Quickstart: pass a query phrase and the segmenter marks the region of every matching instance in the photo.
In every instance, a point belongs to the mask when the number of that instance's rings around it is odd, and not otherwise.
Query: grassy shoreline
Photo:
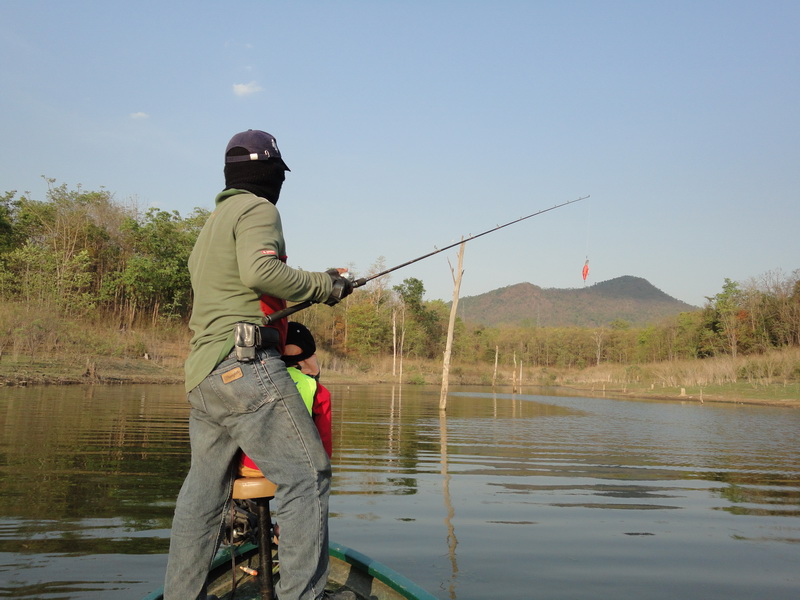
[[[450,386],[480,386],[488,390],[535,392],[536,386],[576,390],[588,395],[667,400],[685,402],[731,402],[800,407],[800,347],[784,347],[759,354],[624,364],[604,362],[594,365],[565,363],[570,366],[539,366],[521,345],[518,353],[501,355],[499,362],[467,362],[456,354],[450,367]],[[23,303],[0,303],[0,386],[95,384],[183,384],[183,362],[189,349],[190,333],[184,322],[160,320],[158,324],[129,327],[113,316],[77,319],[59,318],[54,315],[45,319],[41,307]],[[406,385],[440,385],[442,373],[441,359],[425,359],[406,357],[401,365],[389,355],[345,356],[328,351],[322,347],[318,350],[324,381],[337,384],[402,383]]]
[[[626,399],[645,399],[700,403],[729,403],[780,406],[800,408],[800,383],[784,381],[766,384],[750,381],[699,384],[689,378],[666,382],[663,377],[649,380],[631,381],[623,375],[625,366],[608,366],[583,369],[567,369],[556,371],[551,369],[533,368],[526,371],[524,383],[515,385],[508,369],[497,371],[494,389],[502,389],[506,394],[516,388],[520,393],[544,386],[582,392],[588,395]],[[80,357],[51,355],[46,359],[37,360],[25,356],[0,356],[0,386],[65,385],[183,384],[183,358],[178,352],[155,359],[84,355]],[[329,383],[348,384],[390,383],[399,379],[392,374],[391,359],[385,358],[366,364],[338,359],[320,352],[324,378]],[[440,365],[427,361],[405,361],[403,383],[409,385],[439,385],[441,378]],[[481,385],[491,389],[495,376],[485,364],[451,369],[451,385]]]

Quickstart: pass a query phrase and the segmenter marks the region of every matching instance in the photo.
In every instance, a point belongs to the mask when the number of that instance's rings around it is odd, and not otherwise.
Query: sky
[[[279,203],[291,266],[311,270],[348,266],[360,277],[380,265],[386,269],[537,211],[589,196],[466,243],[461,296],[471,296],[526,281],[545,288],[579,288],[626,275],[641,277],[671,296],[699,307],[722,289],[725,278],[741,282],[800,269],[800,1],[782,1],[512,1],[340,1],[134,2],[6,0],[0,3],[0,193],[13,190],[46,200],[46,177],[73,188],[110,191],[117,201],[190,215],[196,207],[210,209],[223,186],[223,153],[232,134],[251,128],[273,133],[290,168]],[[424,281],[425,298],[451,300],[457,251],[453,248],[391,273],[390,286],[412,276]],[[586,283],[580,274],[587,258],[590,269]]]

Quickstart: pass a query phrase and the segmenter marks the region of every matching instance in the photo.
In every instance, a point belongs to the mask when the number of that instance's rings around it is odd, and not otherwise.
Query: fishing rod
[[[444,251],[525,220],[585,199],[591,197],[587,195],[541,210],[487,230],[478,234],[472,235],[462,240],[438,249],[403,263],[367,277],[363,277],[352,281],[353,288],[357,288],[363,286],[370,281],[393,272]],[[309,300],[265,316],[266,324],[269,324],[280,319],[305,309],[315,303]]]

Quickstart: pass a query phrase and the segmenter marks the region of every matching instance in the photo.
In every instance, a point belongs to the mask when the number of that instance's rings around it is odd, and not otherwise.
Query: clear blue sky
[[[311,270],[350,265],[361,275],[382,257],[388,267],[537,210],[589,194],[590,198],[467,243],[462,297],[523,281],[550,288],[582,287],[581,268],[590,259],[589,285],[624,275],[642,276],[669,295],[696,305],[720,291],[725,277],[742,282],[778,269],[787,274],[800,267],[800,17],[799,1],[524,1],[150,2],[4,0],[0,5],[0,118],[2,137],[0,192],[15,190],[45,199],[44,176],[85,189],[107,188],[119,200],[189,214],[194,207],[212,208],[214,195],[223,187],[222,158],[229,137],[252,127],[274,133],[291,169],[280,202],[291,265]],[[454,249],[393,273],[392,286],[411,276],[424,280],[427,299],[451,298]]]

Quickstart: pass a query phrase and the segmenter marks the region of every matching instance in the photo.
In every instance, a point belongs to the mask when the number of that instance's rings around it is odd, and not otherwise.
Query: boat
[[[437,600],[437,598],[410,580],[386,566],[355,550],[332,541],[329,545],[330,571],[326,588],[335,591],[342,589],[354,591],[359,600]],[[216,556],[209,574],[209,584],[208,593],[218,596],[220,600],[261,600],[259,583],[255,574],[259,566],[259,547],[251,541],[238,546],[222,548]],[[141,600],[163,600],[163,589],[159,589]],[[236,582],[234,591],[232,568],[234,561],[236,565]],[[276,579],[280,569],[276,568]]]

